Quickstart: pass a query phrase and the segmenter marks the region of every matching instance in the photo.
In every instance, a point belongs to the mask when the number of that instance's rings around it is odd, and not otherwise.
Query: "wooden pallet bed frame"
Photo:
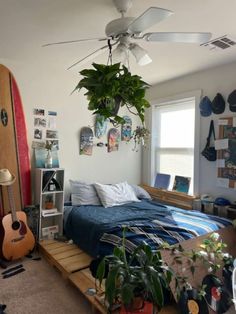
[[[64,278],[69,280],[72,284],[76,286],[79,290],[87,299],[90,303],[93,309],[99,313],[106,314],[107,312],[101,301],[104,289],[100,289],[96,294],[92,295],[89,293],[92,289],[96,290],[95,281],[90,272],[89,268],[92,258],[81,250],[77,245],[63,242],[59,242],[55,240],[42,240],[39,244],[40,250],[49,263],[59,270]],[[228,252],[234,256],[236,256],[236,230],[231,226],[216,231],[220,234],[222,240],[228,245]],[[208,237],[209,234],[203,236],[188,240],[181,243],[182,246],[186,249],[197,249],[204,238]],[[204,268],[198,270],[198,274],[197,278],[193,278],[191,282],[193,286],[198,286],[203,277],[207,274]],[[172,306],[166,306],[161,310],[160,314],[176,314],[178,311],[176,304]],[[169,252],[162,252],[163,259],[171,266],[172,258]],[[172,292],[174,292],[174,286],[172,286]],[[210,310],[209,313],[213,313]]]
[[[164,203],[169,205],[176,206],[181,208],[190,210],[193,209],[193,203],[195,199],[196,201],[197,196],[192,196],[185,193],[160,189],[146,185],[147,184],[141,184],[140,186],[148,192],[153,199]]]
[[[99,291],[96,294],[92,295],[89,293],[92,289],[96,290],[95,285],[95,280],[92,276],[89,269],[90,264],[92,259],[89,255],[85,253],[77,246],[73,244],[63,242],[59,242],[55,240],[43,240],[39,242],[39,247],[42,254],[51,265],[61,272],[63,278],[68,279],[72,284],[76,286],[79,290],[87,299],[90,303],[94,311],[98,313],[105,314],[107,313],[107,311],[101,302],[102,297],[104,289],[97,290]],[[160,314],[174,314],[178,313],[177,307],[175,305],[171,306],[167,305],[161,310]]]
[[[103,293],[104,289],[99,290],[96,294],[92,295],[90,294],[92,288],[96,292],[95,281],[90,272],[89,268],[92,258],[81,250],[77,245],[63,242],[59,242],[55,240],[42,240],[39,244],[40,250],[49,263],[58,269],[64,278],[68,279],[72,284],[76,286],[83,295],[87,298],[95,312],[106,314],[107,312],[101,301],[101,297]],[[182,193],[162,190],[145,185],[141,185],[152,197],[153,199],[158,200],[167,204],[190,210],[193,208],[193,203],[196,197]],[[228,246],[228,252],[232,255],[236,257],[236,230],[231,226],[217,231],[220,235],[222,239]],[[186,249],[190,248],[194,249],[198,248],[203,239],[207,237],[209,234],[189,240],[180,243]],[[174,314],[178,313],[177,305],[176,304],[172,306],[166,306],[161,310],[160,314]],[[163,259],[171,266],[172,258],[168,252],[162,252]],[[200,283],[193,279],[192,283],[194,287]],[[204,276],[204,269],[199,274],[198,279]]]

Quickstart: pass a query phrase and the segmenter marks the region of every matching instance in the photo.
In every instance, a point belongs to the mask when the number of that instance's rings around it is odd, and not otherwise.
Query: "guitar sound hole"
[[[16,221],[12,223],[12,229],[14,230],[18,230],[20,227],[20,222]]]

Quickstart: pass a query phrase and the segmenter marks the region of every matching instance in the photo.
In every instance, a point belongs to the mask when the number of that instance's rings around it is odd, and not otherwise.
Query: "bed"
[[[100,257],[111,253],[114,247],[120,244],[122,239],[122,232],[125,225],[126,227],[126,249],[129,253],[142,242],[147,243],[154,251],[165,241],[172,245],[182,241],[194,238],[219,229],[232,225],[232,222],[228,219],[211,215],[207,215],[198,211],[181,209],[173,206],[162,204],[152,200],[143,199],[139,202],[131,202],[124,205],[104,208],[102,205],[65,206],[65,218],[64,227],[66,236],[79,246],[81,249],[93,257]]]

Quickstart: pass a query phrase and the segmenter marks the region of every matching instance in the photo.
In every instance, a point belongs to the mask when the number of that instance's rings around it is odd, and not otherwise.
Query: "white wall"
[[[131,183],[140,183],[141,179],[141,152],[136,152],[132,151],[133,143],[129,143],[121,142],[118,152],[107,153],[107,147],[100,148],[94,147],[92,156],[79,155],[79,135],[80,129],[84,126],[92,126],[94,118],[91,113],[87,108],[87,101],[82,92],[69,95],[79,81],[80,77],[77,72],[79,70],[73,72],[65,70],[65,66],[59,65],[48,64],[33,57],[29,60],[21,61],[7,60],[0,59],[0,63],[6,66],[13,72],[19,87],[23,103],[28,133],[28,142],[30,147],[33,139],[33,108],[40,108],[50,110],[57,111],[58,115],[57,120],[57,127],[59,134],[59,147],[60,145],[59,157],[60,167],[65,168],[66,180],[66,189],[68,193],[68,178],[77,179],[87,181],[97,181],[105,183],[114,183],[125,180]],[[132,118],[134,127],[141,122],[136,116],[132,115]],[[107,137],[102,137],[101,142],[107,142]],[[101,140],[95,139],[96,143]]]
[[[203,71],[159,84],[151,87],[148,94],[149,100],[155,102],[155,99],[158,99],[172,96],[183,93],[201,89],[203,96],[207,95],[212,101],[217,92],[221,93],[226,100],[230,92],[236,89],[236,63],[225,65]],[[216,162],[209,162],[204,157],[199,156],[200,160],[199,179],[199,189],[200,194],[210,194],[216,197],[221,196],[227,197],[232,201],[236,201],[236,193],[234,189],[229,189],[217,187],[216,182],[217,177]],[[200,151],[203,149],[206,143],[206,138],[208,134],[210,121],[212,118],[215,122],[216,136],[218,136],[218,128],[217,121],[219,118],[231,116],[236,116],[236,113],[229,111],[229,106],[226,101],[226,109],[224,113],[220,115],[213,114],[208,117],[201,117],[199,126],[200,132]],[[150,162],[148,149],[143,155],[143,170],[142,174],[143,182],[148,183],[148,171]],[[150,119],[147,113],[147,125]]]

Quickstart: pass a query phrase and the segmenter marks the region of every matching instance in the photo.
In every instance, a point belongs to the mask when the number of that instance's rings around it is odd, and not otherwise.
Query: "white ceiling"
[[[59,67],[66,68],[76,61],[82,58],[104,44],[104,42],[87,42],[42,48],[42,44],[51,42],[96,37],[104,37],[106,24],[113,19],[121,17],[110,0],[0,0],[0,60],[6,59],[29,62],[36,59],[47,64],[52,63]],[[227,34],[231,39],[236,39],[236,25],[235,20],[236,0],[145,0],[133,0],[133,7],[128,11],[129,16],[138,16],[150,6],[156,6],[174,11],[174,15],[147,30],[165,32],[171,31],[190,32],[211,32],[214,38]],[[152,84],[164,81],[200,70],[236,60],[236,46],[225,50],[211,51],[196,44],[154,43],[139,41],[140,45],[147,50],[154,62],[144,67],[139,67],[130,57],[131,72],[141,75],[143,79]],[[99,63],[106,63],[108,52],[106,51],[101,55],[96,57],[93,61]],[[79,66],[72,70],[76,72],[90,66],[92,61]]]

